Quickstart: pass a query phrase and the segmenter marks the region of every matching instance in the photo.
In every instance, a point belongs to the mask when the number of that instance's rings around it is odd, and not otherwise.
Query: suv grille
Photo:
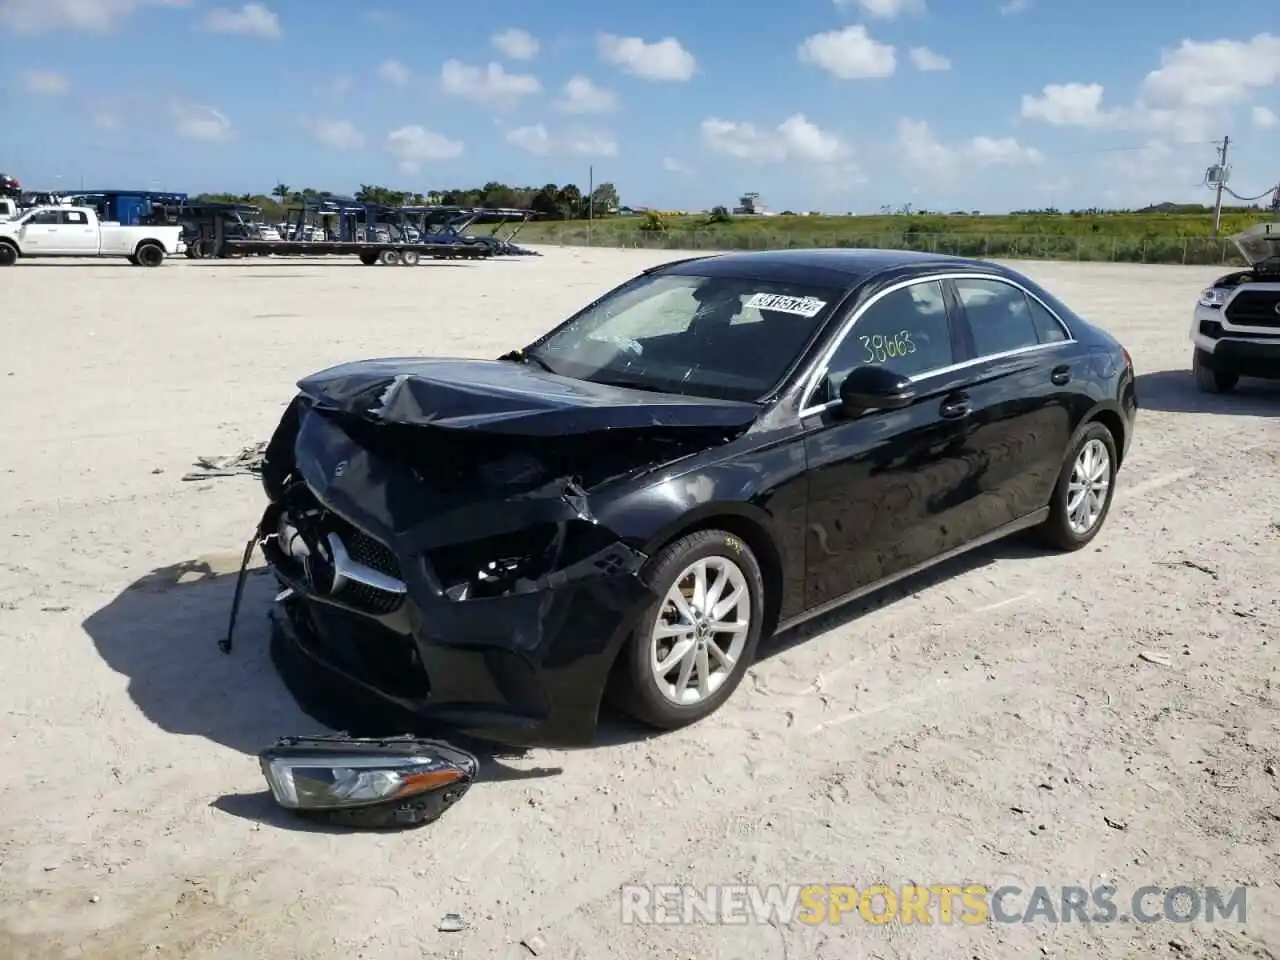
[[[1280,328],[1280,291],[1245,290],[1238,292],[1224,312],[1226,319],[1233,324],[1238,325],[1272,328]]]

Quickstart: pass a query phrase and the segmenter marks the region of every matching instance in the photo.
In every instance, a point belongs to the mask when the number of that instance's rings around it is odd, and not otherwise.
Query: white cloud
[[[511,106],[523,98],[538,93],[542,87],[536,76],[508,73],[500,64],[492,62],[483,68],[463,63],[455,59],[448,59],[441,67],[441,87],[446,93],[475,102],[499,106]]]
[[[1184,142],[1206,139],[1216,125],[1226,122],[1229,110],[1245,102],[1253,92],[1280,84],[1280,37],[1261,32],[1248,40],[1184,41],[1176,48],[1162,52],[1160,66],[1146,75],[1132,104],[1121,106],[1104,106],[1104,88],[1099,84],[1070,83],[1045,86],[1039,96],[1023,95],[1022,117],[1062,127],[1121,128],[1164,133]]]
[[[565,155],[611,157],[618,155],[618,144],[611,134],[600,131],[578,128],[553,135],[541,122],[509,130],[506,135],[506,140],[516,147],[538,156]]]
[[[62,30],[109,33],[137,10],[146,7],[183,7],[189,5],[189,0],[0,0],[0,28],[7,28],[20,35],[33,35]]]
[[[260,3],[252,2],[244,4],[239,10],[220,8],[212,9],[202,21],[205,29],[209,32],[267,39],[275,39],[281,37],[281,31],[278,15]]]
[[[175,131],[178,136],[188,139],[207,142],[222,142],[231,139],[233,134],[232,124],[227,116],[213,107],[195,104],[175,103],[170,106],[175,123]]]
[[[33,94],[45,96],[61,96],[70,91],[70,85],[65,76],[58,72],[46,70],[32,70],[23,74],[22,79],[26,90]]]
[[[751,123],[731,121],[713,117],[703,121],[701,125],[702,139],[707,148],[716,153],[753,163],[774,164],[792,160],[821,164],[829,164],[848,157],[851,151],[837,136],[822,129],[808,120],[803,114],[794,114],[772,129],[761,129]]]
[[[396,86],[407,86],[411,79],[411,72],[403,63],[395,59],[388,59],[379,66],[378,74],[381,79]]]
[[[902,119],[898,125],[898,145],[907,164],[916,169],[937,177],[952,177],[981,167],[1022,165],[1041,162],[1044,158],[1040,151],[1023,145],[1012,138],[994,138],[987,136],[977,136],[957,144],[945,144],[938,140],[927,122],[913,119]]]
[[[1280,125],[1280,118],[1275,111],[1267,107],[1259,105],[1252,108],[1251,113],[1251,118],[1254,126],[1260,129],[1271,129]]]
[[[684,176],[691,175],[693,171],[689,166],[671,157],[664,157],[662,163],[662,170]]]
[[[425,162],[455,158],[463,154],[465,145],[418,125],[407,125],[391,131],[387,137],[387,149],[399,161],[400,169],[407,174],[417,173]]]
[[[947,71],[951,69],[952,63],[950,59],[925,47],[912,47],[909,52],[910,59],[917,70],[924,72],[934,72]]]
[[[356,149],[364,145],[365,137],[350,121],[320,118],[310,124],[311,133],[317,141],[335,150],[349,150]]]
[[[896,52],[894,47],[875,41],[862,25],[854,25],[842,29],[815,34],[805,39],[798,47],[798,57],[801,62],[816,66],[841,79],[858,79],[881,78],[893,75],[896,69]]]
[[[539,41],[532,35],[521,29],[511,28],[495,34],[490,39],[493,46],[506,57],[515,60],[529,60],[536,56],[540,48]]]
[[[608,113],[617,108],[617,99],[613,91],[599,87],[589,78],[583,75],[575,75],[565,84],[563,97],[556,105],[564,113],[577,114]]]
[[[1022,12],[1031,6],[1031,0],[1007,0],[1000,6],[1000,12],[1005,15],[1010,15]]]
[[[1073,83],[1045,85],[1039,96],[1022,95],[1020,114],[1022,118],[1058,127],[1102,127],[1113,124],[1117,115],[1112,111],[1104,110],[1102,105],[1105,91],[1101,84]]]
[[[894,19],[903,15],[923,15],[926,11],[926,0],[834,0],[836,6],[842,9],[855,10],[877,19]]]
[[[649,44],[637,37],[622,37],[610,34],[601,34],[598,38],[598,50],[603,59],[623,71],[645,80],[683,82],[692,78],[696,70],[696,58],[675,38],[670,36]]]

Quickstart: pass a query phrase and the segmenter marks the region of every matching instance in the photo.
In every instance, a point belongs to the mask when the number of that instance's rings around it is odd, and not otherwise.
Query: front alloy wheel
[[[674,541],[649,561],[646,579],[654,588],[659,598],[640,619],[622,652],[616,692],[625,710],[649,726],[671,730],[694,722],[714,712],[731,696],[753,660],[761,632],[764,609],[763,575],[755,556],[742,540],[722,530],[700,530]]]
[[[673,705],[692,706],[712,696],[732,674],[746,644],[751,622],[751,600],[743,570],[729,558],[716,556],[695,561],[681,573],[664,598],[662,611],[651,631],[650,668],[656,687]]]

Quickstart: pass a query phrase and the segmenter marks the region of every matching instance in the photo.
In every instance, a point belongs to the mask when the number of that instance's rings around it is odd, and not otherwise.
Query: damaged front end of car
[[[655,598],[642,576],[646,554],[600,523],[592,511],[593,491],[734,437],[754,414],[743,404],[643,403],[600,390],[555,396],[548,383],[512,381],[511,364],[414,365],[410,374],[391,362],[373,361],[334,369],[304,380],[266,449],[262,477],[269,501],[249,548],[260,547],[281,588],[273,614],[272,657],[294,695],[314,714],[317,698],[358,710],[392,707],[449,729],[512,744],[589,742],[608,672],[633,623]],[[324,723],[354,729],[350,716]]]

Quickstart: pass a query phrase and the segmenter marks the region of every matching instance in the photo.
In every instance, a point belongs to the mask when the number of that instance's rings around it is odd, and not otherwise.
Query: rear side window
[[[67,224],[82,225],[88,225],[87,217],[85,213],[81,211],[63,211],[63,222]]]
[[[1061,323],[1037,300],[1033,297],[1027,295],[1026,300],[1041,344],[1059,342],[1067,339],[1067,335]]]
[[[972,334],[977,357],[990,356],[1039,345],[1042,340],[1028,299],[1019,288],[999,281],[982,279],[958,279],[953,282],[964,308]]]

